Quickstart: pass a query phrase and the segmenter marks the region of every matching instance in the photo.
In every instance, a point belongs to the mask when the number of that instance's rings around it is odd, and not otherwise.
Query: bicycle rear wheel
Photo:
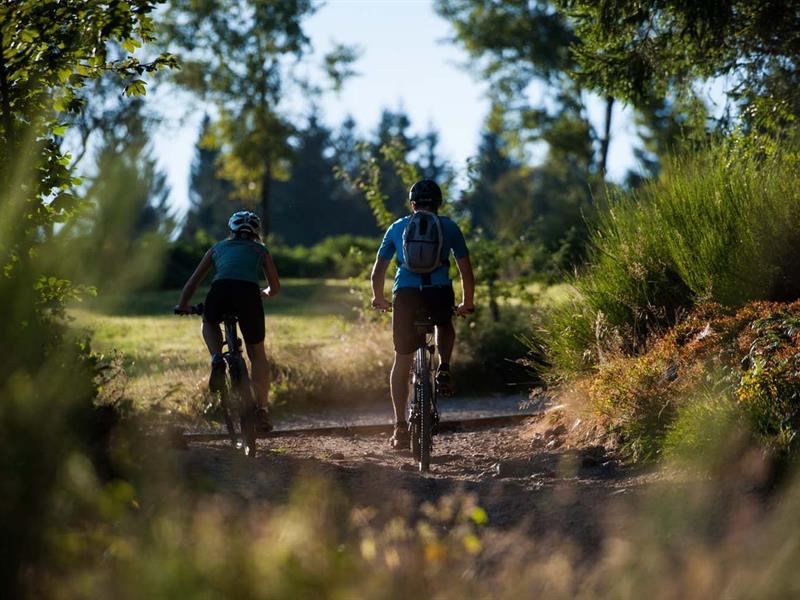
[[[419,406],[420,420],[420,433],[419,438],[420,442],[419,465],[419,470],[426,473],[430,468],[430,464],[432,448],[432,388],[430,380],[430,375],[426,368],[420,387],[420,402]]]
[[[255,458],[257,449],[256,436],[255,404],[249,376],[244,361],[238,357],[230,363],[231,393],[238,411],[245,453],[248,457]]]
[[[412,391],[411,406],[411,413],[409,417],[409,423],[410,443],[413,461],[418,462],[420,459],[420,434],[421,428],[419,407],[420,405],[420,395],[418,383],[415,377],[415,379]]]
[[[222,412],[224,422],[232,444],[237,449],[239,445],[238,435],[234,423],[233,412],[231,408],[231,403],[229,387],[227,384],[223,389],[218,392],[220,405]]]

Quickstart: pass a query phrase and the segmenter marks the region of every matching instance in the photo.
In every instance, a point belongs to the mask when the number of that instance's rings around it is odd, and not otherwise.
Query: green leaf
[[[133,38],[124,40],[121,44],[122,46],[128,53],[134,53],[137,48],[141,47],[141,42]]]
[[[28,29],[21,31],[20,36],[21,40],[25,43],[31,43],[35,40],[38,35],[35,31]]]
[[[146,83],[142,80],[135,80],[125,88],[125,94],[128,96],[141,96],[146,94]]]
[[[53,135],[61,137],[63,137],[66,133],[68,126],[65,124],[59,124],[55,126],[54,126],[52,130]]]

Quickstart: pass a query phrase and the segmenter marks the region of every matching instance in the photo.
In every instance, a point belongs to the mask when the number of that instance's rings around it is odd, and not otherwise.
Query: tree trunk
[[[610,136],[612,117],[613,108],[615,100],[612,96],[607,96],[606,101],[604,135],[601,141],[600,170],[601,175],[605,180],[607,168],[607,160],[610,141]]]
[[[492,321],[496,323],[500,321],[500,313],[499,304],[495,292],[495,277],[490,277],[487,282],[489,301],[490,314]]]

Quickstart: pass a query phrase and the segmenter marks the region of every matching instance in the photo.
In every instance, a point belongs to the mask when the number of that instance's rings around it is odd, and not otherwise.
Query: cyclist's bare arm
[[[182,291],[179,303],[175,308],[184,311],[188,311],[189,307],[189,303],[197,288],[212,266],[212,249],[209,249],[203,257],[193,273],[187,281]]]
[[[391,261],[378,255],[372,269],[371,277],[372,291],[373,291],[372,306],[381,310],[387,310],[391,308],[391,303],[386,299],[384,289],[386,272]]]
[[[474,311],[474,295],[475,283],[473,271],[471,263],[469,256],[455,260],[461,277],[462,293],[462,303],[457,307],[456,311],[458,315],[463,316]]]
[[[263,262],[263,267],[268,283],[268,287],[262,290],[262,295],[266,298],[271,298],[277,296],[280,292],[281,286],[278,273],[271,254],[268,253],[264,255]]]

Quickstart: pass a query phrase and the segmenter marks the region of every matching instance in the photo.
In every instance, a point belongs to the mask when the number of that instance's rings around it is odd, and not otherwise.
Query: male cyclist
[[[436,377],[437,387],[445,394],[453,392],[450,362],[455,340],[455,331],[452,321],[452,308],[455,302],[452,281],[449,276],[449,255],[453,254],[460,274],[462,289],[462,302],[456,307],[456,314],[463,316],[474,310],[474,277],[464,237],[457,224],[448,218],[437,216],[443,200],[441,190],[433,180],[423,179],[413,185],[409,192],[412,213],[394,222],[386,231],[372,270],[371,279],[373,293],[372,306],[381,310],[393,310],[393,337],[395,356],[390,378],[391,397],[394,409],[394,433],[389,442],[396,449],[408,449],[410,438],[405,418],[410,374],[414,353],[424,342],[424,335],[415,330],[414,322],[421,316],[430,318],[435,325],[439,362]],[[406,255],[409,237],[409,224],[417,213],[431,213],[437,217],[429,222],[437,224],[439,240],[437,263],[429,272],[415,272]],[[385,274],[391,260],[396,255],[397,269],[393,287],[393,303],[386,299],[384,289]]]
[[[252,368],[252,378],[256,391],[258,409],[256,414],[258,429],[269,432],[272,428],[268,411],[269,371],[264,345],[265,333],[264,313],[262,299],[274,298],[280,292],[280,281],[271,254],[261,242],[260,233],[260,219],[256,214],[248,211],[240,211],[233,214],[228,221],[230,237],[214,245],[206,253],[184,287],[178,304],[175,308],[177,312],[189,313],[189,303],[198,286],[213,265],[216,273],[205,301],[202,329],[203,338],[211,355],[211,374],[208,387],[213,391],[219,391],[224,384],[226,366],[222,355],[223,337],[220,327],[224,315],[233,314],[237,316],[247,352]],[[259,285],[262,275],[266,275],[268,287],[262,290]]]

